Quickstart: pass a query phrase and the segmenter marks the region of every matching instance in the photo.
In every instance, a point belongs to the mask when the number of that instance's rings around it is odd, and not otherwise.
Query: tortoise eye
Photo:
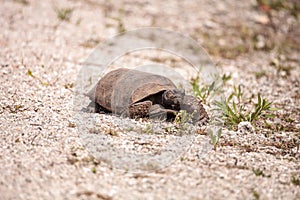
[[[173,92],[172,91],[168,91],[166,95],[167,97],[172,99],[176,97],[175,96]]]

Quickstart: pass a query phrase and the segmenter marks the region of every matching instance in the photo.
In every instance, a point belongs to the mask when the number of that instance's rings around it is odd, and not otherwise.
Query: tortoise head
[[[183,101],[184,95],[185,95],[185,91],[184,90],[176,89],[170,89],[165,91],[162,96],[162,103],[165,108],[167,108],[175,110],[180,110],[180,105]]]

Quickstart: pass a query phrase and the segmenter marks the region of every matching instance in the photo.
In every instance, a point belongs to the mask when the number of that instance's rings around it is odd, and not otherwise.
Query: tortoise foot
[[[82,109],[83,112],[94,113],[98,113],[102,114],[107,113],[109,112],[107,111],[98,104],[94,102],[91,102],[87,107]]]
[[[162,121],[171,120],[169,119],[174,119],[177,113],[178,112],[170,109],[166,109],[162,106],[160,104],[156,104],[152,106],[149,111],[149,118],[152,119],[157,119]]]

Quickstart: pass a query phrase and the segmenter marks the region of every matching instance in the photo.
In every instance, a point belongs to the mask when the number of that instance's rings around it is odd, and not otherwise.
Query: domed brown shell
[[[157,99],[162,97],[159,93],[169,89],[175,89],[176,87],[174,83],[169,79],[163,76],[145,72],[123,68],[118,69],[110,72],[103,76],[98,82],[96,86],[88,95],[90,99],[109,111],[120,114],[127,110],[129,105],[133,103],[138,102],[145,99],[151,95],[158,94]]]

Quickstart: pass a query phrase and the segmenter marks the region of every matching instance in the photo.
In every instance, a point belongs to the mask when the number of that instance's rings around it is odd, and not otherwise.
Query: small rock
[[[258,15],[254,16],[254,18],[255,22],[265,25],[269,23],[269,19],[267,15]]]
[[[249,133],[253,133],[255,130],[251,123],[249,122],[240,122],[238,125],[238,132],[245,134]]]

